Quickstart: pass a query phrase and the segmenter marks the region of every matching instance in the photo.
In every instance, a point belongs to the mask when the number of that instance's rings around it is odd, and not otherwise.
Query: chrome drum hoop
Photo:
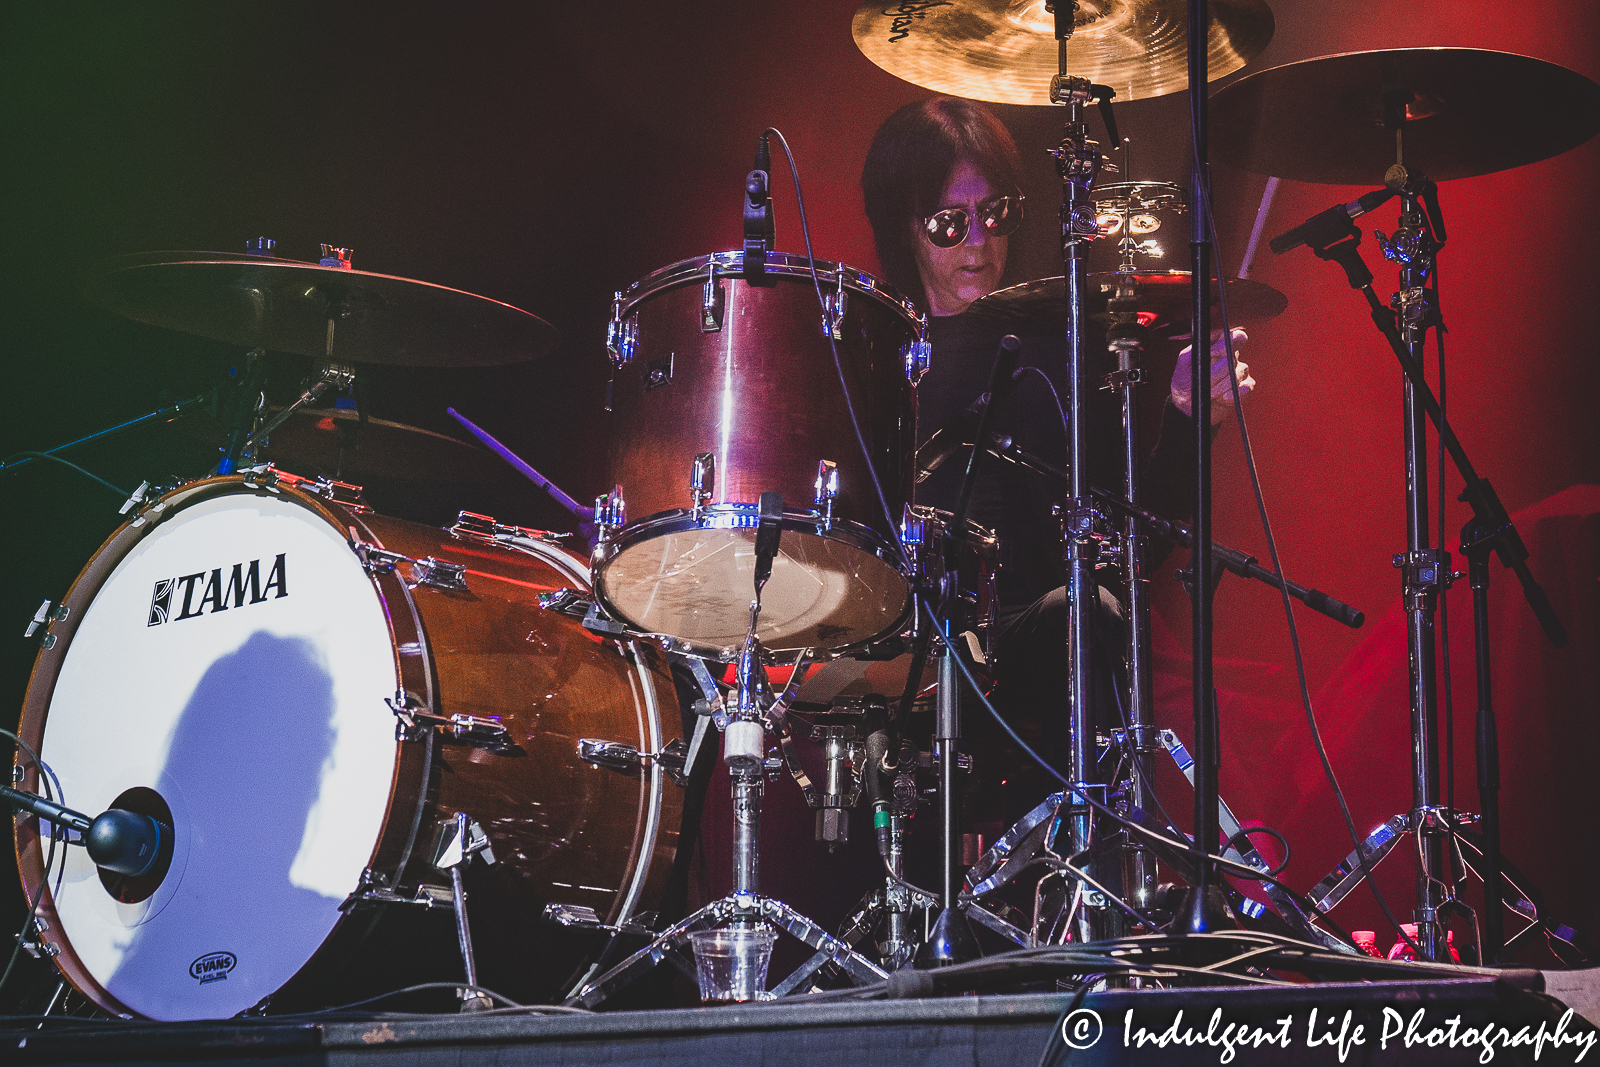
[[[714,659],[732,660],[744,636],[753,589],[753,538],[760,519],[758,504],[733,503],[657,513],[630,524],[596,551],[590,578],[595,597],[604,610],[641,634],[667,640],[673,648]],[[847,655],[899,631],[908,623],[911,607],[910,584],[899,565],[900,551],[872,528],[847,519],[826,520],[819,512],[785,511],[779,552],[772,578],[763,592],[763,615],[757,632],[764,649],[775,662],[791,661],[808,648],[814,657]],[[719,583],[724,609],[699,627],[638,604],[654,598],[621,587],[625,581],[641,581],[637,574],[623,578],[614,569],[638,562],[641,547],[664,538],[723,533],[712,553],[734,551],[747,566],[728,566],[723,573],[741,574],[744,580]],[[801,612],[799,619],[785,618],[782,608],[786,571],[812,572],[790,555],[799,548],[844,547],[857,567],[870,559],[872,575],[852,574],[854,588],[843,590],[838,602],[850,613],[844,624],[816,618],[816,612]]]

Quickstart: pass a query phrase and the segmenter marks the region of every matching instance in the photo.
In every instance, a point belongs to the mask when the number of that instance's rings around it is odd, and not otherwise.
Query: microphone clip
[[[763,133],[758,146],[754,168],[746,175],[743,204],[743,277],[747,284],[766,287],[774,285],[777,280],[766,273],[766,259],[774,243],[775,229],[770,186],[771,161],[767,134]]]

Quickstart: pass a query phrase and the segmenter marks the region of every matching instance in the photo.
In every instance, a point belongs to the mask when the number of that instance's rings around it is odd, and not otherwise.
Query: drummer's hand
[[[1212,425],[1217,425],[1226,417],[1228,405],[1232,404],[1232,390],[1227,378],[1227,355],[1221,330],[1214,330],[1212,335],[1211,396],[1210,420]],[[1186,346],[1179,354],[1171,383],[1171,397],[1175,406],[1186,415],[1192,415],[1191,379],[1192,371],[1192,346]],[[1246,331],[1235,327],[1232,331],[1232,339],[1235,351],[1235,373],[1241,399],[1249,394],[1256,384],[1246,363],[1238,355],[1239,347],[1249,340]]]

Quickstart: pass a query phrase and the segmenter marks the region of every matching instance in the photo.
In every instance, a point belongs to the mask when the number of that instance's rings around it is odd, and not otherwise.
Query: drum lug
[[[713,498],[715,490],[715,459],[713,453],[703,452],[696,455],[691,465],[691,492],[692,506],[697,512]]]
[[[494,517],[464,510],[459,512],[457,522],[449,528],[449,533],[456,538],[470,539],[493,544],[512,544],[519,539],[554,543],[571,534],[534,529],[499,523]]]
[[[833,503],[838,494],[840,486],[840,478],[836,462],[823,459],[819,461],[816,477],[814,483],[814,503],[823,510],[823,530],[830,529],[833,517]]]
[[[42,603],[25,630],[24,639],[31,638],[42,626],[46,630],[41,640],[41,647],[47,651],[53,648],[56,643],[56,636],[48,630],[54,623],[66,619],[70,613],[70,608],[63,604],[51,609],[51,601],[47,597]]]
[[[577,750],[580,758],[596,765],[624,771],[637,771],[651,763],[658,763],[672,780],[681,787],[687,785],[686,765],[688,746],[683,739],[675,739],[657,753],[641,753],[637,747],[624,743],[592,738],[579,739]]]
[[[468,585],[465,579],[465,565],[437,559],[431,556],[418,560],[412,560],[412,588],[425,585],[448,591],[468,591]]]
[[[244,476],[244,484],[250,487],[274,491],[281,485],[302,491],[339,505],[356,514],[368,514],[374,510],[363,502],[364,486],[321,477],[314,479],[304,477],[276,468],[270,463],[241,472]]]
[[[822,325],[824,336],[830,336],[835,340],[843,340],[843,324],[847,309],[847,292],[845,282],[845,266],[841,263],[837,265],[834,277],[836,288],[833,294],[824,294]]]
[[[396,741],[417,741],[431,729],[437,729],[444,739],[466,743],[492,751],[506,753],[523,751],[512,739],[507,728],[496,720],[457,713],[447,717],[436,715],[426,710],[427,704],[414,694],[401,690],[385,701],[396,718]]]
[[[714,259],[708,263],[706,278],[702,287],[702,312],[701,329],[703,333],[719,332],[722,327],[725,307],[725,291],[719,280],[716,263]]]
[[[550,903],[545,906],[541,918],[554,925],[571,928],[629,934],[634,936],[651,937],[654,933],[650,926],[640,920],[655,913],[644,913],[620,925],[614,925],[603,922],[592,908],[573,904]]]
[[[624,300],[622,291],[616,291],[612,302],[611,315],[607,328],[606,346],[615,366],[619,367],[631,361],[635,354],[637,346],[637,319],[630,317],[624,317]]]
[[[622,486],[616,484],[610,493],[597,497],[595,507],[595,519],[602,541],[608,540],[615,532],[626,524],[626,507]]]
[[[919,335],[917,340],[905,343],[901,351],[907,376],[914,387],[930,367],[932,344]]]

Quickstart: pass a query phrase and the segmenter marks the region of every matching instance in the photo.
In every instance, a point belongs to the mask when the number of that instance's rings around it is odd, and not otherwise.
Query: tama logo
[[[275,559],[263,583],[260,560],[234,564],[225,580],[222,567],[155,582],[147,622],[148,627],[253,604],[287,596],[286,569],[286,553],[279,553]],[[175,605],[180,609],[174,614]]]
[[[203,955],[192,962],[189,967],[189,974],[203,985],[214,981],[225,980],[237,963],[237,957],[231,952],[214,952]]]

